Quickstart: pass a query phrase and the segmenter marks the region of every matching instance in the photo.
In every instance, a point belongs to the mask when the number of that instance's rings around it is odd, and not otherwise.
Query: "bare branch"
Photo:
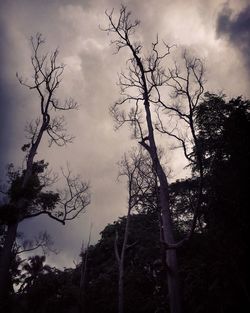
[[[185,102],[181,105],[167,105],[162,101],[159,90],[158,93],[158,97],[157,101],[160,109],[175,113],[177,118],[183,121],[188,127],[191,138],[191,140],[187,134],[186,137],[181,137],[178,133],[178,129],[166,129],[163,124],[163,120],[157,111],[158,121],[156,128],[159,132],[164,133],[171,137],[175,138],[181,145],[185,156],[190,163],[197,163],[199,171],[199,183],[197,200],[193,210],[193,218],[191,227],[188,235],[179,243],[177,243],[177,247],[182,244],[188,239],[189,239],[195,230],[203,195],[203,175],[202,152],[198,145],[197,135],[196,133],[194,116],[195,110],[204,91],[204,85],[205,81],[204,76],[204,68],[203,63],[199,58],[189,57],[186,50],[183,52],[184,68],[184,73],[182,73],[179,66],[175,63],[174,68],[169,69],[169,78],[165,84],[172,89],[172,98]]]
[[[90,203],[90,199],[89,184],[81,180],[80,176],[73,176],[68,166],[66,173],[63,169],[62,174],[65,180],[67,186],[64,190],[60,191],[56,194],[55,202],[53,206],[54,207],[46,206],[43,202],[35,201],[34,205],[29,211],[29,213],[25,214],[22,219],[25,219],[39,216],[40,215],[46,215],[51,218],[64,225],[66,221],[75,219]]]
[[[20,243],[22,244],[17,244],[16,242],[16,248],[15,248],[17,256],[19,254],[30,252],[41,248],[45,254],[47,250],[48,251],[51,251],[55,253],[57,253],[58,252],[54,249],[52,249],[53,242],[47,232],[43,232],[39,233],[38,237],[36,237],[32,240],[25,240]]]
[[[139,150],[134,149],[130,151],[128,155],[126,153],[122,160],[118,163],[119,167],[119,177],[127,177],[128,197],[128,202],[130,211],[134,209],[139,210],[148,202],[153,208],[154,204],[152,200],[154,196],[156,185],[156,175],[153,169],[151,160],[148,154],[146,153],[140,148]]]
[[[28,137],[31,141],[32,145],[38,145],[44,132],[47,132],[49,139],[49,145],[54,143],[61,146],[71,142],[74,137],[67,135],[66,131],[64,118],[51,116],[51,108],[55,111],[66,111],[78,108],[78,103],[71,98],[64,101],[64,103],[60,103],[59,99],[55,95],[56,91],[59,87],[62,80],[62,75],[64,71],[65,65],[57,62],[59,53],[58,49],[54,50],[50,55],[48,53],[42,54],[41,50],[46,41],[39,32],[35,37],[31,37],[31,43],[32,53],[31,62],[33,69],[33,80],[30,84],[27,79],[23,79],[17,72],[17,77],[20,83],[32,90],[36,91],[40,99],[40,107],[42,118],[36,119],[35,124],[31,124],[25,129],[28,133]]]
[[[64,222],[65,220],[71,220],[75,218],[84,210],[86,206],[90,204],[89,184],[85,182],[81,181],[80,176],[72,176],[70,169],[68,168],[66,174],[62,169],[62,173],[66,181],[67,185],[67,189],[64,190],[62,198],[59,202]]]

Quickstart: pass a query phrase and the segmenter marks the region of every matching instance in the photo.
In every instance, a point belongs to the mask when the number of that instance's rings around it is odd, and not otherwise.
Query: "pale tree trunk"
[[[118,247],[118,242],[117,244],[118,238],[118,234],[116,234],[115,247],[115,253],[118,265],[119,274],[118,283],[118,313],[124,313],[124,268],[125,254],[127,247],[130,220],[131,212],[131,204],[129,204],[129,208],[127,216],[126,225],[125,227],[124,238],[121,253],[119,256]]]
[[[118,313],[123,313],[124,311],[124,264],[122,261],[119,266],[119,274],[118,291]]]
[[[91,238],[91,236],[93,224],[91,223],[88,241],[86,251],[84,257],[82,257],[81,271],[80,274],[81,274],[80,279],[80,300],[79,298],[80,306],[80,312],[85,312],[86,308],[86,280],[88,261],[88,255]],[[82,247],[82,253],[84,253],[84,249]],[[83,242],[83,246],[84,248],[84,244]]]
[[[175,244],[175,241],[173,233],[173,229],[171,213],[169,205],[169,186],[166,175],[160,163],[158,155],[155,141],[151,115],[149,102],[146,91],[145,93],[145,100],[144,105],[146,113],[146,117],[148,130],[148,136],[149,146],[145,142],[141,142],[142,146],[146,148],[150,155],[152,159],[153,165],[158,177],[160,185],[160,203],[162,219],[163,231],[164,242],[166,243],[166,246]],[[167,278],[168,286],[168,295],[171,313],[182,313],[181,304],[181,300],[179,282],[178,264],[177,261],[176,249],[166,249]],[[145,84],[146,87],[146,81]]]
[[[170,308],[170,313],[178,313],[182,312],[181,307],[181,300],[179,282],[178,264],[177,261],[176,249],[167,249],[166,252],[167,276],[168,288],[168,293]],[[169,200],[168,183],[164,172],[159,162],[158,164],[157,169],[157,174],[159,179],[160,185],[160,202],[162,219],[163,229],[163,237],[166,246],[171,245],[175,243],[173,232],[173,228],[170,209],[169,206]]]
[[[171,313],[181,313],[181,300],[179,282],[178,264],[177,261],[176,249],[167,249],[166,252],[167,276],[168,284],[169,299],[170,309]],[[163,228],[163,232],[164,242],[168,245],[175,244],[173,233],[173,228],[170,209],[169,206],[169,200],[168,183],[164,172],[161,165],[159,171],[160,191],[160,197],[162,218]]]

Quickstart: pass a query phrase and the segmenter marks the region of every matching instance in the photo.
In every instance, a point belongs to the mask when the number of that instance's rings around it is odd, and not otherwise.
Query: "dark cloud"
[[[249,54],[250,48],[250,5],[246,6],[241,12],[235,15],[232,9],[227,5],[225,5],[222,10],[219,14],[217,21],[217,32],[218,36],[226,36],[230,42],[242,52],[248,69],[250,75],[250,52]]]
[[[2,19],[0,19],[0,40],[1,44],[0,51],[1,69],[0,74],[0,148],[0,173],[2,178],[5,165],[9,159],[9,151],[12,144],[12,131],[13,103],[14,99],[12,87],[8,79],[6,79],[8,68],[8,53],[11,43],[8,37],[7,32],[6,26]]]

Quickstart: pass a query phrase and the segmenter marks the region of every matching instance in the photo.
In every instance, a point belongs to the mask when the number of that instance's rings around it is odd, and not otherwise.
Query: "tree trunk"
[[[5,235],[3,248],[0,257],[0,307],[1,309],[1,304],[8,293],[9,275],[11,264],[12,251],[15,241],[17,233],[18,223],[19,225],[22,210],[25,208],[26,202],[25,198],[21,198],[14,204],[17,208],[19,212],[19,216],[17,216],[16,222],[8,225],[7,231]],[[21,189],[25,189],[29,180],[32,175],[32,169],[35,155],[36,155],[38,147],[40,143],[46,126],[44,122],[41,126],[36,141],[32,145],[27,158],[26,169],[23,179],[22,185]]]
[[[180,289],[179,284],[179,277],[177,260],[176,251],[175,249],[170,249],[166,251],[166,257],[168,268],[167,272],[168,284],[169,300],[170,308],[170,312],[173,313],[178,313],[182,312],[181,305]]]
[[[8,295],[8,287],[10,280],[10,276],[9,278],[10,273],[9,270],[10,270],[12,255],[12,250],[16,237],[18,225],[17,221],[16,223],[10,224],[9,223],[7,231],[5,235],[4,245],[1,252],[0,265],[0,311],[3,312],[5,311],[2,311],[5,306],[7,299],[6,299]]]
[[[146,115],[147,124],[148,130],[148,134],[149,146],[144,142],[141,143],[148,151],[151,157],[160,185],[160,201],[162,220],[164,241],[166,245],[170,244],[175,244],[175,238],[174,240],[172,220],[169,204],[169,187],[166,175],[160,163],[155,142],[154,133],[147,90],[144,95],[145,99],[144,104]],[[181,304],[181,300],[179,284],[178,264],[177,262],[176,249],[166,249],[166,262],[168,270],[167,273],[168,290],[168,294],[170,309],[171,313],[182,313]],[[146,87],[146,81],[145,83],[145,89]]]
[[[80,280],[80,297],[79,301],[80,305],[80,312],[82,313],[86,311],[86,280],[88,261],[88,255],[90,242],[91,238],[92,224],[91,224],[88,242],[86,251],[85,253],[85,257],[82,257],[81,273]],[[84,253],[84,251],[81,252]]]
[[[122,248],[121,255],[119,256],[117,241],[118,237],[116,237],[115,244],[115,253],[118,264],[119,275],[118,280],[118,313],[123,313],[124,311],[124,266],[125,254],[127,247],[128,236],[129,232],[129,228],[131,212],[131,197],[129,201],[129,206],[126,223]],[[131,188],[131,182],[129,183],[130,187],[128,188]],[[131,189],[129,192],[131,193]]]
[[[166,252],[167,276],[168,288],[168,293],[170,308],[170,313],[181,313],[181,301],[179,284],[179,280],[178,265],[177,260],[176,249],[167,249]],[[162,218],[164,242],[170,245],[175,243],[173,232],[173,228],[171,214],[169,206],[169,199],[168,184],[166,176],[159,162],[158,164],[158,168],[157,172],[160,183],[160,201]]]
[[[119,266],[119,273],[118,290],[118,313],[123,313],[124,311],[124,263],[122,260]]]

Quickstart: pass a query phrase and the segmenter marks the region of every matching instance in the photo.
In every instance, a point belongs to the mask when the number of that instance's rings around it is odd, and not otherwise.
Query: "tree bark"
[[[119,256],[117,241],[118,238],[116,236],[115,245],[115,253],[118,264],[119,275],[118,280],[118,313],[123,313],[124,311],[124,266],[125,254],[127,246],[128,236],[129,232],[129,228],[131,212],[131,201],[129,201],[129,206],[126,223],[124,235],[123,245],[122,246],[121,255]]]
[[[168,284],[168,293],[170,308],[170,313],[178,313],[182,312],[181,307],[181,300],[179,282],[178,264],[177,259],[177,254],[176,249],[166,249],[167,278]],[[168,184],[167,179],[162,167],[159,162],[157,171],[160,184],[160,201],[162,218],[163,230],[163,238],[165,243],[170,245],[175,243],[173,232],[173,228],[171,214],[169,206],[169,199]]]
[[[119,266],[119,274],[118,291],[118,313],[123,313],[124,311],[124,264],[122,261]]]
[[[141,74],[142,83],[144,91],[144,105],[146,116],[146,120],[148,132],[148,137],[143,139],[140,143],[148,152],[150,154],[155,171],[156,171],[160,186],[160,202],[162,221],[164,242],[166,243],[166,247],[169,245],[175,245],[176,243],[174,237],[172,220],[169,202],[170,202],[169,195],[169,186],[167,178],[159,159],[155,139],[151,113],[150,109],[150,105],[149,96],[145,74],[142,62],[135,52],[133,54],[136,60],[138,66],[140,70]],[[177,256],[176,249],[166,249],[166,264],[168,269],[167,274],[168,290],[168,294],[167,296],[170,307],[170,313],[181,313],[182,311],[180,290],[179,283],[179,278]],[[146,143],[146,139],[150,143],[148,144]]]
[[[175,244],[171,214],[169,206],[169,197],[168,184],[166,176],[158,159],[158,156],[153,154],[153,159],[155,159],[155,165],[160,184],[160,201],[162,220],[163,228],[163,232],[164,242],[168,245]],[[179,283],[178,265],[177,260],[176,249],[167,249],[166,252],[167,275],[168,287],[168,293],[170,308],[170,313],[181,313],[181,301]]]
[[[146,148],[150,155],[156,172],[159,180],[160,186],[160,202],[162,219],[164,240],[167,245],[175,244],[171,214],[169,204],[169,187],[166,175],[162,167],[158,156],[157,149],[155,141],[151,115],[149,102],[148,97],[147,90],[146,90],[144,95],[145,99],[144,104],[146,114],[146,118],[148,130],[148,136],[149,146],[144,142],[140,143]],[[168,287],[168,293],[170,308],[171,313],[182,313],[181,304],[181,300],[179,282],[178,265],[177,260],[176,249],[166,249],[166,262],[168,269],[167,273]],[[145,86],[145,90],[146,88],[146,81],[144,76]]]

